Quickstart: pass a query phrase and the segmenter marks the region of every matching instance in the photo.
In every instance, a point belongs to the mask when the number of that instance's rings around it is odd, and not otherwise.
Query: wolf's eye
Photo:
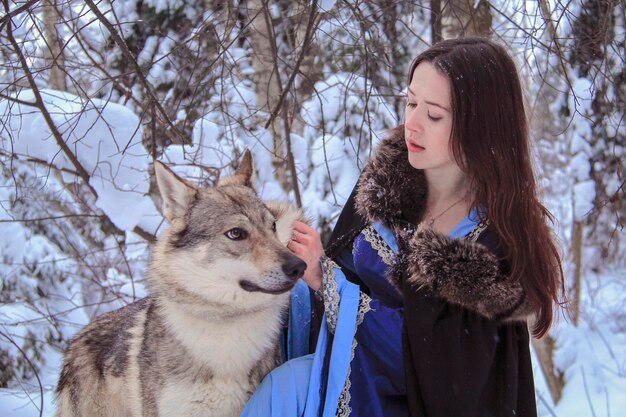
[[[242,240],[247,238],[247,232],[244,230],[240,228],[235,228],[228,230],[225,234],[225,236],[232,240]]]
[[[272,227],[272,231],[275,232],[276,232],[277,228],[276,227],[276,222],[273,222]]]

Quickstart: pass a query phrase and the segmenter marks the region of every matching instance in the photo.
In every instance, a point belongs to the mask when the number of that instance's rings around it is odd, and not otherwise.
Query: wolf
[[[239,417],[247,400],[264,376],[278,364],[281,317],[289,301],[289,292],[304,272],[307,265],[286,248],[292,233],[293,220],[302,219],[302,212],[285,203],[264,203],[257,196],[253,187],[254,166],[250,152],[246,151],[238,170],[212,188],[200,188],[180,178],[160,162],[155,162],[156,181],[163,201],[163,213],[170,226],[157,240],[152,250],[147,273],[148,297],[96,318],[71,341],[67,349],[57,388],[57,417],[209,416],[214,417]]]

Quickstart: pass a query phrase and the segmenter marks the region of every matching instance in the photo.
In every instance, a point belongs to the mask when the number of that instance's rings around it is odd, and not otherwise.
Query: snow
[[[96,99],[86,100],[68,93],[51,90],[42,90],[41,94],[44,103],[61,134],[66,145],[76,157],[90,177],[89,183],[97,193],[96,205],[105,212],[117,227],[123,230],[131,230],[140,223],[150,233],[157,229],[154,217],[158,213],[151,199],[147,196],[149,181],[147,169],[151,162],[148,153],[141,142],[142,130],[137,116],[124,106]],[[42,114],[36,109],[2,100],[0,104],[0,113],[10,122],[5,126],[8,136],[15,138],[10,145],[16,154],[51,161],[56,169],[75,171],[76,167],[68,157],[61,151]],[[29,90],[25,90],[14,97],[26,102],[35,102],[34,94]],[[42,177],[49,174],[49,168],[36,167]],[[65,173],[66,180],[72,182],[75,176]]]
[[[584,153],[581,152],[574,154],[570,162],[570,171],[572,176],[576,181],[580,181],[584,180],[588,178],[591,171],[589,160],[589,156]]]
[[[558,342],[557,352],[555,356],[557,367],[566,370],[565,377],[566,385],[561,402],[555,406],[551,400],[547,386],[539,369],[535,366],[536,387],[538,395],[543,401],[539,402],[540,415],[564,417],[607,416],[623,416],[626,409],[626,335],[623,331],[626,327],[626,318],[623,294],[625,289],[623,281],[626,271],[622,269],[613,271],[603,275],[591,274],[584,282],[592,283],[583,293],[581,322],[578,327],[562,319],[552,333]]]
[[[323,11],[327,12],[331,10],[335,5],[336,4],[336,0],[322,0],[319,4],[319,8]]]
[[[3,417],[33,417],[37,416],[48,417],[53,417],[55,409],[53,404],[54,394],[52,389],[49,386],[44,392],[43,410],[42,408],[40,391],[27,392],[20,390],[12,390],[0,389],[0,408]]]
[[[594,207],[593,200],[595,196],[595,182],[592,180],[585,180],[574,185],[573,193],[574,197],[574,215],[577,220],[582,220]]]

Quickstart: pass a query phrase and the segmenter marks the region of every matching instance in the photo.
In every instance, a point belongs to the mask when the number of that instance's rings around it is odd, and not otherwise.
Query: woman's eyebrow
[[[426,100],[425,101],[426,104],[438,107],[445,111],[449,112],[450,110],[446,107],[440,104]]]
[[[450,112],[450,109],[445,106],[435,102],[427,100],[424,101],[424,102],[429,105],[435,106],[440,108],[445,111]],[[410,95],[415,96],[415,94],[411,88],[409,87],[407,87],[408,92]]]

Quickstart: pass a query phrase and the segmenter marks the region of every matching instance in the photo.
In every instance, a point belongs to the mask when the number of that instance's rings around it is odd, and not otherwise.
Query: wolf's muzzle
[[[281,294],[290,290],[293,288],[299,278],[303,275],[306,268],[306,263],[296,256],[290,255],[283,263],[281,266],[282,271],[287,279],[280,280],[280,281],[257,283],[246,280],[239,281],[239,286],[246,291],[251,292],[260,292],[268,294]]]
[[[282,264],[282,269],[285,274],[291,279],[296,280],[301,277],[302,277],[307,267],[306,263],[299,258],[294,257],[287,260],[287,261]]]

